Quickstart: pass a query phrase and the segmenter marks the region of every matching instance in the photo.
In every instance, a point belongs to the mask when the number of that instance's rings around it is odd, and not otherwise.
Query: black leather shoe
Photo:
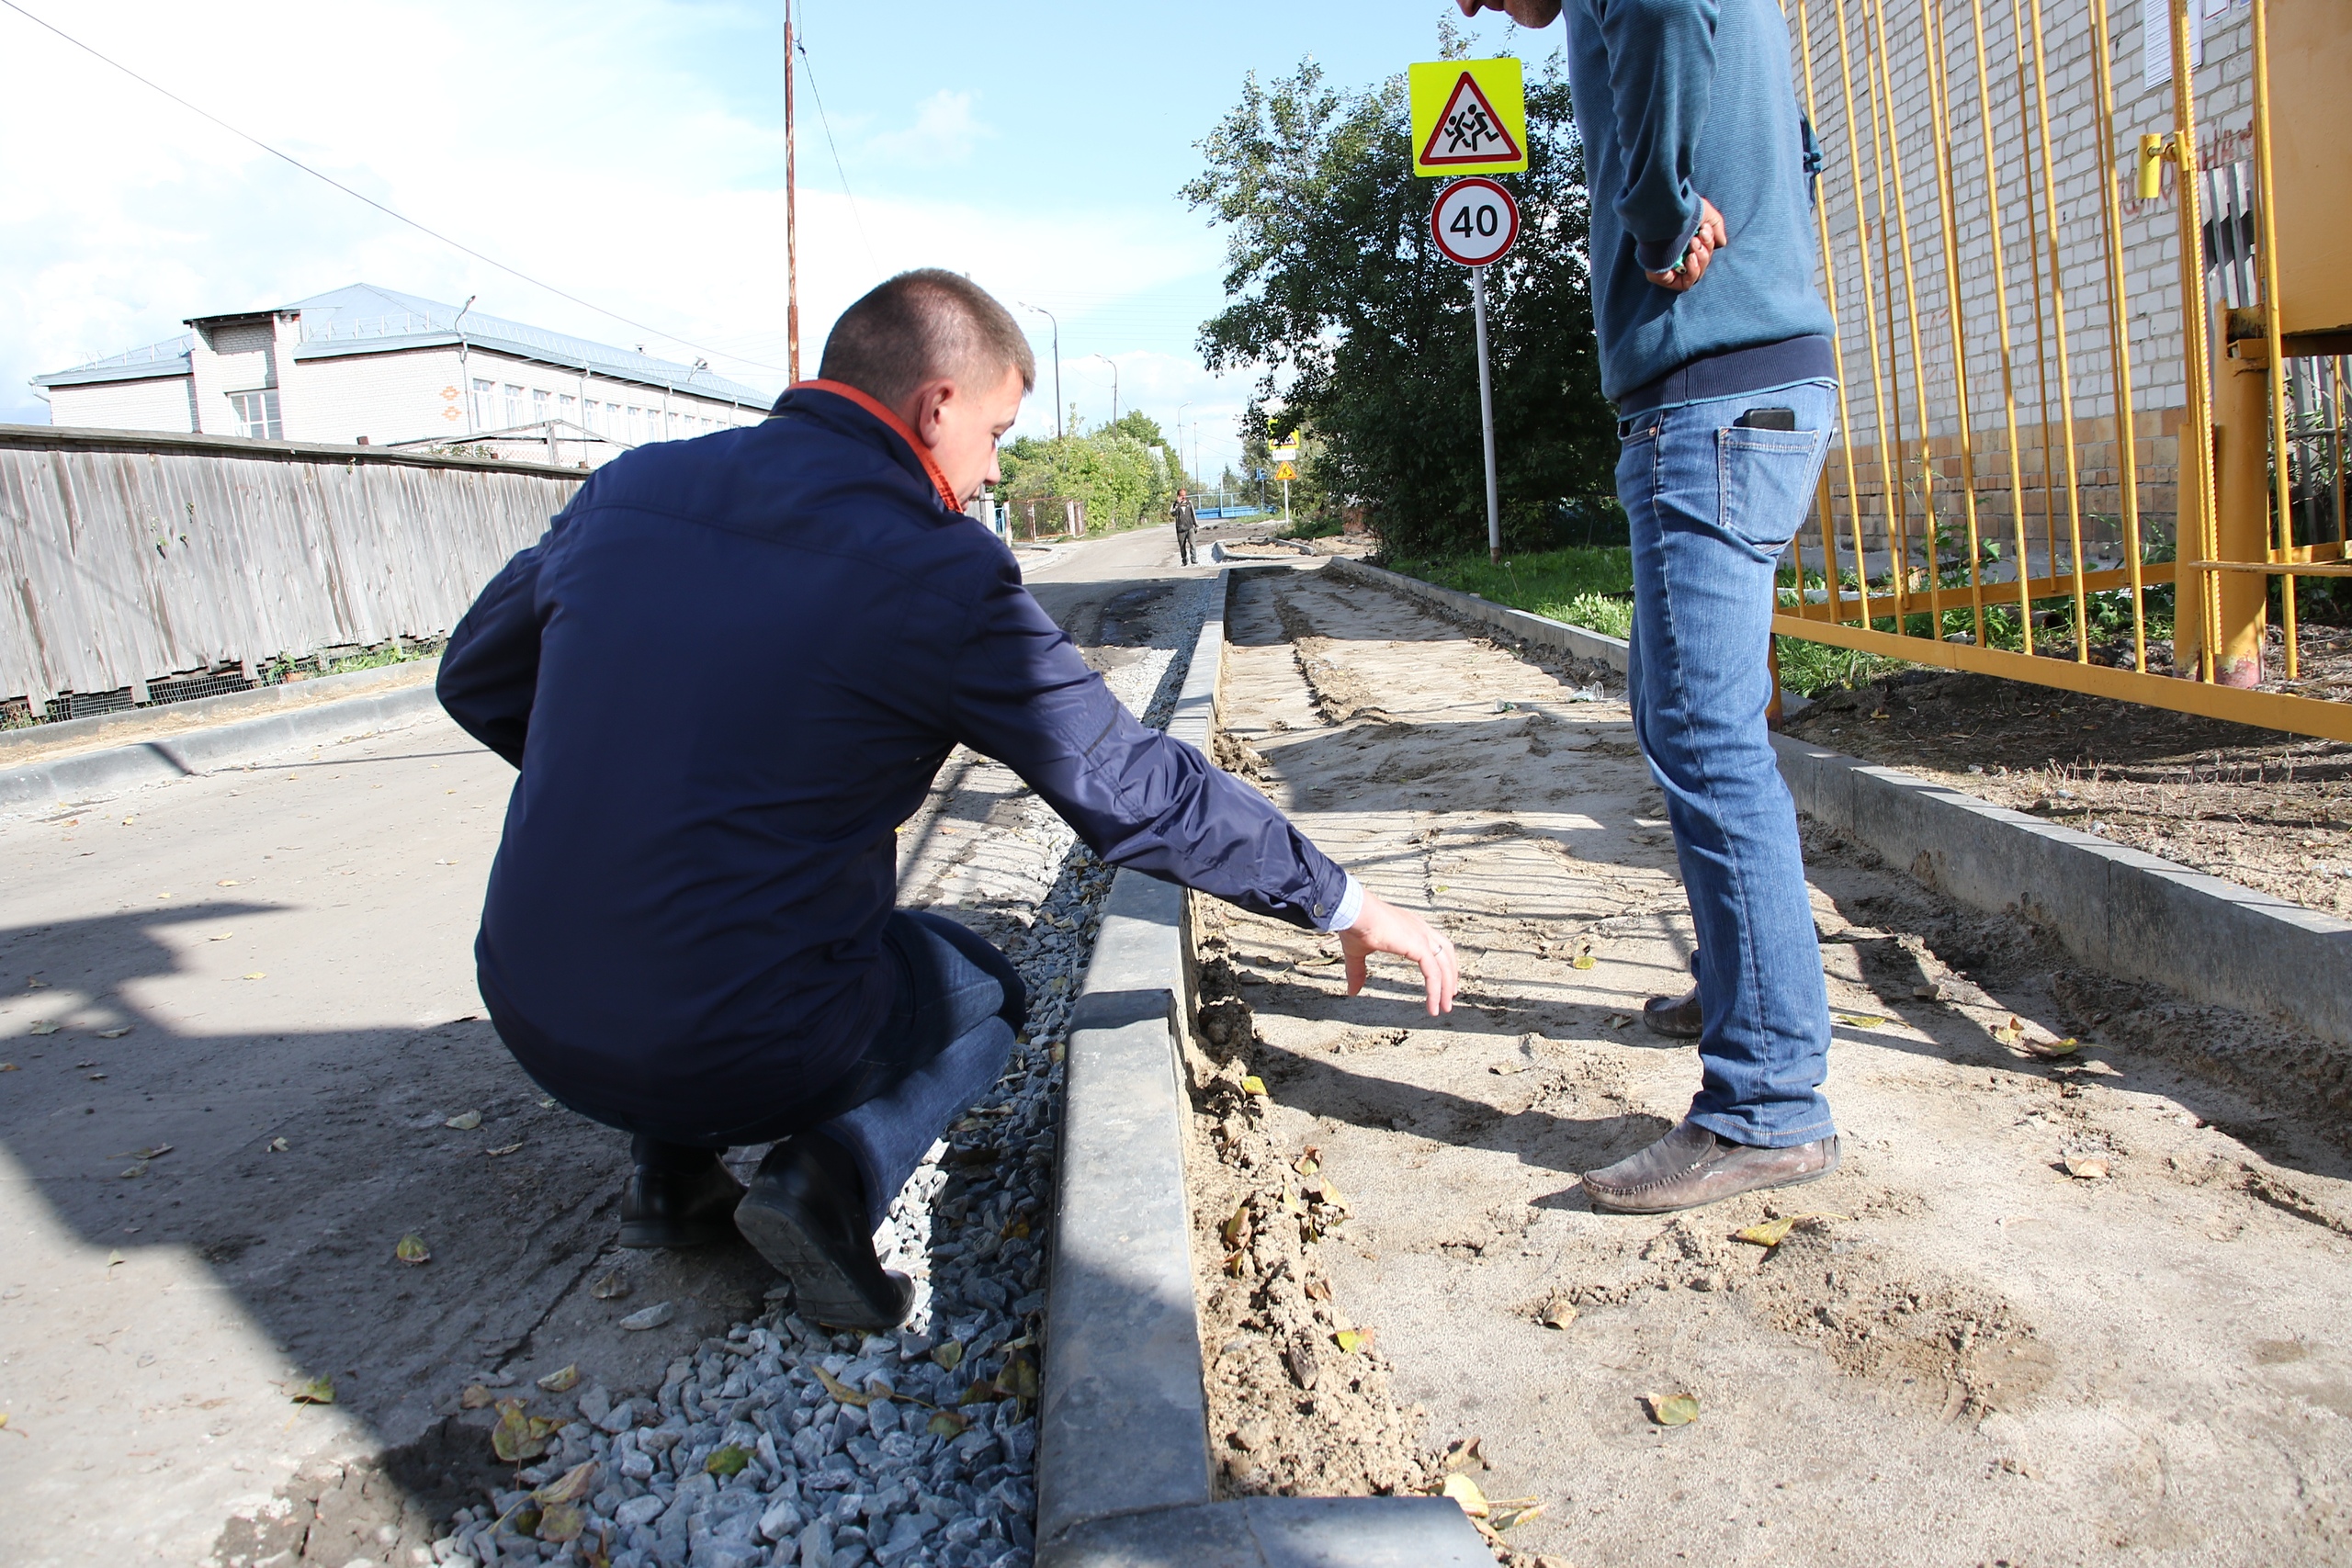
[[[684,1247],[701,1246],[735,1237],[731,1213],[746,1190],[727,1169],[714,1152],[705,1159],[637,1165],[624,1190],[619,1244],[626,1248]]]
[[[1672,1038],[1697,1039],[1703,1033],[1698,990],[1695,987],[1680,998],[1652,997],[1644,1004],[1643,1020],[1646,1027],[1654,1032]]]
[[[764,1157],[734,1216],[737,1228],[764,1258],[792,1280],[799,1315],[830,1327],[881,1333],[902,1323],[912,1303],[912,1285],[904,1276],[884,1271],[874,1250],[861,1178],[854,1156],[825,1137],[805,1134],[775,1145]]]

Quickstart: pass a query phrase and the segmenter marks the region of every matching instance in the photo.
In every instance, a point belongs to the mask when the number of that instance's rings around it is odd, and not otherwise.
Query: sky
[[[765,390],[786,382],[782,0],[578,0],[561,8],[494,0],[9,0],[232,125],[536,281],[515,276],[407,227],[198,117],[0,5],[0,423],[49,423],[30,377],[179,334],[184,318],[275,306],[359,280],[589,337],[712,366]],[[1221,307],[1225,241],[1177,192],[1203,166],[1195,145],[1237,99],[1245,72],[1282,75],[1313,55],[1335,85],[1365,85],[1435,54],[1444,0],[1295,0],[1278,6],[1204,0],[1182,7],[1081,3],[795,0],[806,53],[797,108],[802,372],[811,376],[833,316],[868,287],[908,266],[944,265],[1058,320],[1061,397],[1090,425],[1111,417],[1113,397],[1156,418],[1209,473],[1239,457],[1238,424],[1255,376],[1207,374],[1194,347],[1199,324]],[[1040,359],[1040,385],[1012,434],[1051,433],[1054,344],[1047,315],[1021,309]],[[1492,15],[1471,26],[1478,52],[1540,52]]]

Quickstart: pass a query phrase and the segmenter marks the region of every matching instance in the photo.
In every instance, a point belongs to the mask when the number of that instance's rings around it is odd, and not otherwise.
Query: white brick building
[[[464,444],[488,446],[503,457],[594,466],[634,446],[759,422],[773,396],[690,366],[361,284],[271,310],[189,319],[184,336],[33,379],[48,392],[53,425],[227,434],[259,438],[383,446]]]

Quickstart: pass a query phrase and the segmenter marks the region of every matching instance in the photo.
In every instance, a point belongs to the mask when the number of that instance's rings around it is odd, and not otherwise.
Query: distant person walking
[[[1173,522],[1180,552],[1180,564],[1190,566],[1195,564],[1195,539],[1197,529],[1197,515],[1185,490],[1180,488],[1172,506]]]
[[[1694,924],[1702,1085],[1685,1120],[1652,1146],[1583,1179],[1596,1208],[1657,1213],[1824,1177],[1838,1168],[1840,1148],[1823,1093],[1831,1023],[1792,800],[1779,774],[1765,720],[1776,563],[1805,516],[1832,432],[1838,366],[1831,317],[1813,284],[1817,256],[1808,210],[1815,149],[1792,93],[1788,31],[1774,0],[1566,0],[1569,80],[1590,191],[1590,283],[1604,392],[1620,411],[1617,487],[1630,521],[1635,597],[1628,679],[1638,738],[1665,796]],[[1532,29],[1560,17],[1564,0],[1457,0],[1464,15],[1499,9]]]

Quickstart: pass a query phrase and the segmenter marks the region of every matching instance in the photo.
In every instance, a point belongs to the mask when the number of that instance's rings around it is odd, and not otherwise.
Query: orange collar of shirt
[[[944,506],[953,513],[963,511],[949,483],[926,447],[899,416],[867,392],[845,383],[816,378],[794,383],[790,390],[817,389],[843,398],[868,412],[905,441],[922,466]]]

